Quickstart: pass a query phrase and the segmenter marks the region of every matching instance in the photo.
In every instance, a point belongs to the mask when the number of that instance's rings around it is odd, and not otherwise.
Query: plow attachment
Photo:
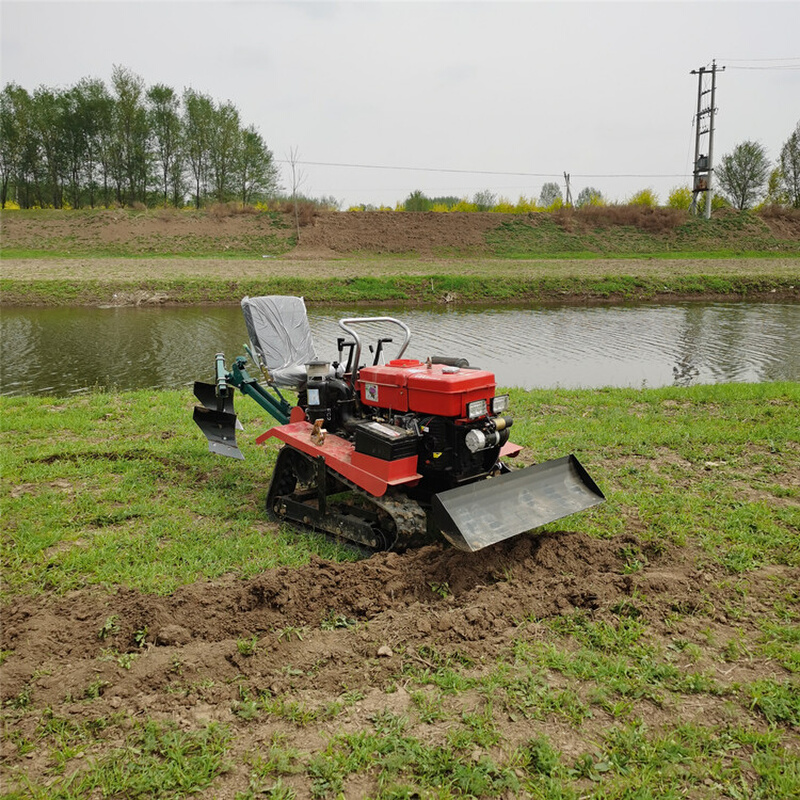
[[[465,551],[476,551],[542,525],[602,503],[605,497],[574,455],[561,458],[507,473],[502,476],[466,485],[434,495],[432,509],[435,522],[446,538],[456,547]]]
[[[194,382],[194,394],[203,405],[194,407],[193,419],[209,442],[209,450],[216,454],[243,460],[244,456],[239,449],[236,440],[236,429],[243,429],[234,411],[233,395],[230,391],[217,395],[218,389],[214,384]]]

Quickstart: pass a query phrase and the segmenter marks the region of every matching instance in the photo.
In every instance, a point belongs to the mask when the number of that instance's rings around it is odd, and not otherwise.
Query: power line
[[[743,59],[739,59],[721,58],[720,61],[733,62],[771,62],[794,61],[800,61],[800,56],[796,57],[776,58],[765,58]]]
[[[294,163],[306,166],[317,166],[343,168],[404,171],[457,174],[468,174],[540,178],[562,178],[564,173],[539,173],[477,170],[419,167],[396,165],[385,165],[307,161],[298,161]],[[580,178],[684,178],[687,174],[636,174],[630,173],[592,174],[582,174],[572,173],[573,177]],[[288,159],[275,159],[280,163],[289,163]]]
[[[800,70],[800,64],[795,65],[771,66],[743,66],[727,65],[727,68],[733,70],[757,70],[762,71],[766,70],[779,71],[783,71]]]

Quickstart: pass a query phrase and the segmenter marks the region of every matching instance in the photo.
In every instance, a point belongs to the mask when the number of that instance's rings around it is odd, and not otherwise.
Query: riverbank
[[[604,207],[525,214],[368,212],[318,213],[311,208],[296,230],[292,216],[225,205],[203,211],[147,210],[15,211],[2,213],[0,303],[7,305],[113,305],[235,303],[244,295],[297,294],[314,303],[536,303],[764,299],[800,300],[800,213],[775,209],[756,214],[722,211],[710,221],[667,208]]]
[[[800,474],[799,383],[592,391],[511,391],[514,440],[525,446],[524,464],[575,452],[606,494],[605,505],[473,555],[437,546],[355,562],[327,542],[266,520],[262,503],[277,449],[253,441],[271,422],[254,403],[239,402],[245,462],[217,459],[191,421],[192,398],[185,392],[94,393],[67,398],[2,399],[3,621],[0,668],[5,726],[2,766],[5,789],[33,797],[209,792],[219,797],[432,796],[446,787],[453,796],[719,796],[739,793],[788,800],[800,792],[800,693],[798,689]]]
[[[575,258],[527,259],[348,256],[337,258],[190,259],[186,258],[4,258],[1,263],[0,302],[5,305],[146,305],[220,303],[237,303],[244,295],[285,294],[301,295],[313,303],[406,303],[410,304],[514,302],[537,303],[705,300],[800,300],[800,259],[788,256],[765,258]]]

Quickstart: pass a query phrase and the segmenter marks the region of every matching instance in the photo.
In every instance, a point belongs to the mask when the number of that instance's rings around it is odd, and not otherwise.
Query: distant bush
[[[515,213],[529,213],[543,210],[536,204],[538,203],[534,197],[529,199],[521,195],[514,207]]]
[[[501,197],[495,205],[489,210],[496,213],[515,213],[518,209],[508,199]]]
[[[650,208],[654,208],[658,206],[658,197],[652,189],[646,188],[632,195],[627,204],[631,206],[641,206]]]
[[[414,190],[403,203],[404,210],[408,212],[426,212],[431,210],[433,205],[430,199],[420,190]]]
[[[494,208],[496,201],[496,197],[490,190],[481,190],[483,191],[476,192],[473,198],[473,202],[479,211],[488,211]]]
[[[581,207],[589,205],[594,206],[602,206],[606,205],[606,201],[602,193],[597,189],[593,187],[586,187],[580,191],[577,197],[576,204],[577,207]]]
[[[682,210],[687,210],[691,207],[692,199],[692,192],[690,187],[676,187],[672,189],[668,197],[667,207]]]

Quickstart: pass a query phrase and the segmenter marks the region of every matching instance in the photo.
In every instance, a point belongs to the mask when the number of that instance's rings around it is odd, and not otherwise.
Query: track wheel
[[[266,500],[266,510],[268,515],[274,519],[283,519],[278,509],[281,497],[290,495],[294,492],[298,482],[298,478],[293,468],[295,452],[291,448],[285,447],[279,452]]]

